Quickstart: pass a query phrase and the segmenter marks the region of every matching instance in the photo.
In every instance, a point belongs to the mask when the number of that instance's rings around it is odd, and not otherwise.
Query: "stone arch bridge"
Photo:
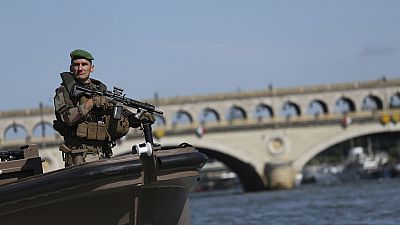
[[[292,188],[297,174],[301,172],[304,165],[319,153],[334,145],[353,138],[370,134],[400,131],[399,119],[400,99],[400,80],[380,80],[372,81],[279,89],[270,88],[265,90],[198,96],[186,96],[156,99],[146,101],[155,105],[164,112],[164,117],[158,116],[154,131],[157,142],[165,146],[176,145],[186,141],[208,155],[223,162],[239,176],[245,190],[258,190],[266,188]],[[40,154],[46,160],[45,167],[47,171],[62,167],[62,161],[57,147],[63,139],[51,130],[51,125],[54,118],[52,107],[0,112],[0,149],[6,149],[29,143],[37,143],[41,145]],[[140,131],[132,130],[124,141],[118,144],[114,151],[117,154],[130,151],[132,145],[143,142]],[[24,134],[13,139],[15,131],[19,131]]]

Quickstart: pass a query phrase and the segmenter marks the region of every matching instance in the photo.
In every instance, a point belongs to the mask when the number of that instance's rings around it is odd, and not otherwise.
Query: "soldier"
[[[56,94],[54,98],[55,111],[56,119],[53,125],[54,129],[57,130],[64,139],[64,143],[60,147],[66,167],[101,158],[109,158],[113,155],[111,148],[115,146],[115,141],[127,134],[130,127],[136,128],[140,126],[142,118],[154,124],[154,115],[147,113],[144,114],[138,119],[134,116],[135,114],[126,109],[123,110],[123,117],[120,119],[114,119],[112,115],[114,105],[104,96],[75,96],[71,95],[74,86],[79,85],[89,89],[102,92],[107,90],[106,85],[101,82],[90,77],[91,73],[94,72],[93,57],[88,51],[77,49],[70,53],[71,62],[70,67],[70,72],[64,72],[60,74],[62,81],[61,86],[56,89]]]

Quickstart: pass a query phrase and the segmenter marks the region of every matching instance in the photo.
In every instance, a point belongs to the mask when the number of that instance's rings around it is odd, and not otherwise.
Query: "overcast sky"
[[[0,2],[0,64],[1,68],[0,97],[0,111],[38,107],[40,102],[52,107],[54,91],[61,81],[58,73],[68,70],[70,51],[77,48],[85,49],[93,53],[96,70],[92,77],[102,80],[111,88],[117,86],[124,88],[129,97],[139,99],[153,98],[155,91],[162,97],[210,94],[265,89],[271,84],[275,87],[286,87],[380,79],[384,75],[388,78],[398,78],[400,74],[400,1],[394,0],[375,1],[367,0],[308,1],[227,0],[135,1],[131,0],[101,1],[6,0]]]

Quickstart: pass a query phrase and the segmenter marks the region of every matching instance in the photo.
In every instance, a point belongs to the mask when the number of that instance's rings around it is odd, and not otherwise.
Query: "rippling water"
[[[334,186],[329,186],[309,185],[300,187],[294,190],[275,191],[251,193],[231,192],[193,193],[190,197],[190,204],[192,220],[192,225],[220,225],[224,224],[231,225],[291,225],[295,224],[302,225],[314,225],[318,224],[329,225],[400,225],[400,179],[378,181],[376,180],[348,183]]]

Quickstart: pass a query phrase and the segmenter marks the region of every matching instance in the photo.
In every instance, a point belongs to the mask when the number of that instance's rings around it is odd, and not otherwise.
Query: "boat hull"
[[[154,161],[156,166],[154,180],[146,182],[146,172],[143,166],[143,159],[137,156],[131,155],[93,162],[25,179],[6,185],[0,186],[0,218],[1,224],[17,225],[28,224],[52,225],[56,224],[77,225],[85,225],[116,224],[120,225],[133,224],[152,224],[165,225],[177,224],[181,225],[190,224],[188,197],[188,192],[197,179],[199,170],[204,164],[206,160],[206,156],[190,147],[156,151]]]

